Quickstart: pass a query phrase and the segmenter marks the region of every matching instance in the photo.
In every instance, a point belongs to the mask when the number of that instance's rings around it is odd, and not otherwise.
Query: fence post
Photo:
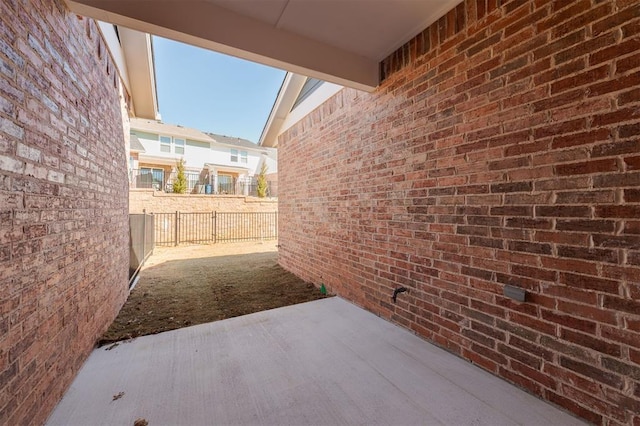
[[[214,211],[212,212],[213,230],[213,236],[214,244],[217,243],[217,216],[216,211]]]
[[[156,220],[155,216],[153,212],[152,212],[148,215],[150,215],[152,220],[151,227],[152,229],[150,234],[151,234],[153,238],[152,238],[150,254],[152,254],[155,249],[156,243]]]
[[[179,219],[180,221],[179,211],[176,211],[175,216],[175,230],[174,228],[175,236],[175,246],[178,246],[179,242]]]
[[[145,248],[147,232],[146,227],[146,209],[143,209],[143,232],[142,251],[142,262],[144,265],[144,261],[146,254],[146,246]]]

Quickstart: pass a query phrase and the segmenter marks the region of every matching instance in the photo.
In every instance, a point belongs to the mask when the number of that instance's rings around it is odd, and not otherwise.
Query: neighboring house
[[[265,163],[269,174],[270,196],[276,196],[277,151],[272,148],[261,147],[245,139],[206,133],[191,128],[163,123],[159,121],[133,118],[131,121],[130,188],[151,188],[161,191],[171,192],[177,174],[176,167],[179,160],[183,159],[185,163],[185,172],[188,184],[188,192],[194,193],[248,195],[256,195],[256,178]]]

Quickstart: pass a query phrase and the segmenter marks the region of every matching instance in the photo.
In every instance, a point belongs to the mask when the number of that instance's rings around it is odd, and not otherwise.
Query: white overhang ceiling
[[[458,4],[462,0],[66,0],[72,11],[82,15],[272,66],[296,73],[364,90],[371,90],[379,84],[379,62],[418,33]]]

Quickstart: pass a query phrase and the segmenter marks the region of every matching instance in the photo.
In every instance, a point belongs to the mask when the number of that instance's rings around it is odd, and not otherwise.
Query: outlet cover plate
[[[503,294],[507,297],[514,300],[521,302],[524,302],[526,298],[526,290],[516,287],[508,285],[504,286]]]

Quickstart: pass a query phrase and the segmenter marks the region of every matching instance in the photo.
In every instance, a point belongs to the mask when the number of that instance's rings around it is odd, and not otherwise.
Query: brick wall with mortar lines
[[[61,0],[0,1],[0,392],[0,424],[42,424],[69,385],[99,336],[114,318],[127,295],[128,253],[127,163],[118,76],[95,22],[69,13]]]
[[[148,213],[169,213],[177,211],[184,212],[209,212],[213,211],[228,212],[278,212],[278,199],[262,199],[255,197],[216,195],[171,194],[145,189],[131,189],[129,196],[129,207],[130,213],[142,213],[144,209]]]
[[[466,0],[380,64],[384,83],[371,94],[344,89],[279,138],[280,264],[304,279],[328,285],[333,291],[512,382],[597,424],[640,424],[640,3],[635,1]],[[502,296],[505,283],[529,291],[526,304]],[[410,289],[391,303],[392,290],[400,285]]]

